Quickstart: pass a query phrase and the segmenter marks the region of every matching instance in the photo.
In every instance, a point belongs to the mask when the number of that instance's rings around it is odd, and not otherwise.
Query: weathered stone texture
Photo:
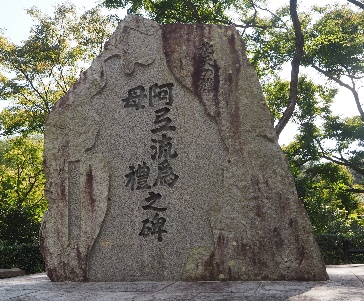
[[[57,102],[47,120],[45,139],[45,168],[47,180],[46,194],[50,204],[42,225],[41,246],[46,260],[48,276],[54,281],[70,281],[213,280],[326,280],[327,275],[312,233],[311,226],[303,206],[299,203],[287,162],[277,142],[270,113],[267,107],[256,75],[246,57],[242,40],[235,28],[215,25],[196,25],[178,24],[161,26],[152,21],[131,14],[120,24],[101,54],[66,95]],[[138,171],[150,172],[145,178],[134,172]],[[162,139],[165,148],[161,151]]]

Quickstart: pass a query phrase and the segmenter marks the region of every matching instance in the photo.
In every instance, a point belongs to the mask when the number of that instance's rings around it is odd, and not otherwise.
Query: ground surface
[[[244,300],[251,301],[262,300],[266,301],[293,300],[316,301],[336,300],[355,301],[364,300],[364,265],[345,265],[341,266],[326,266],[331,281],[317,282],[203,282],[154,282],[74,283],[67,282],[59,283],[52,283],[45,274],[38,274],[4,279],[0,280],[0,300],[37,301],[44,300],[61,301],[137,301],[231,301]]]

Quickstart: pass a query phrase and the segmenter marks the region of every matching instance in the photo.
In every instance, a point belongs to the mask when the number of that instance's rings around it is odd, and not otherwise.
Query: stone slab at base
[[[13,268],[11,269],[0,269],[0,278],[8,278],[12,277],[23,276],[25,275],[25,271],[18,268]]]
[[[294,301],[364,301],[364,265],[342,265],[340,266],[327,266],[327,271],[331,280],[314,282],[261,281],[209,282],[118,282],[90,282],[86,283],[72,282],[54,283],[44,274],[37,274],[0,280],[0,300],[33,301],[47,301],[51,300],[64,301],[96,301],[155,301],[183,301],[187,300],[200,301],[220,301],[224,300],[233,301],[279,301],[283,300]]]

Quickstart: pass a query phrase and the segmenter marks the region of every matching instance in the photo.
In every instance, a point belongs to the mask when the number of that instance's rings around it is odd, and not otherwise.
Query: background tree
[[[0,64],[2,72],[0,76],[0,99],[12,100],[14,105],[0,112],[0,128],[3,135],[7,136],[15,134],[43,133],[45,119],[55,102],[66,92],[79,76],[81,71],[89,64],[94,56],[100,52],[105,42],[115,28],[116,22],[111,16],[103,16],[98,8],[90,10],[79,16],[74,5],[68,4],[56,6],[54,16],[43,15],[40,10],[34,7],[26,12],[33,17],[37,25],[32,28],[30,37],[20,45],[16,45],[0,35]]]
[[[0,112],[0,131],[3,138],[0,143],[0,242],[8,244],[31,243],[37,241],[41,217],[48,206],[43,194],[45,181],[42,166],[43,135],[45,119],[54,104],[71,86],[78,78],[81,72],[102,49],[104,43],[114,30],[117,23],[114,17],[102,15],[99,8],[92,9],[80,15],[73,4],[57,5],[53,16],[43,15],[41,11],[34,7],[27,11],[29,15],[33,17],[36,25],[32,27],[30,36],[18,46],[0,34],[0,100],[11,100],[12,105]]]
[[[44,197],[44,188],[45,180],[42,167],[43,155],[43,142],[41,137],[26,138],[20,136],[0,141],[0,241],[10,244],[21,243],[34,243],[38,235],[41,218],[47,207],[47,203]]]
[[[104,0],[104,5],[109,8],[116,8],[120,7],[124,8],[128,8],[128,13],[144,13],[150,18],[159,23],[165,24],[172,23],[196,23],[201,24],[205,23],[224,24],[229,24],[231,19],[228,15],[228,9],[237,7],[241,2],[238,0],[226,0],[222,1],[212,0],[160,0],[156,1],[148,0]]]
[[[333,82],[349,90],[352,94],[360,116],[364,123],[364,112],[359,97],[357,89],[358,81],[362,82],[364,75],[364,67],[363,63],[364,55],[363,49],[364,41],[364,15],[363,11],[355,11],[346,6],[328,6],[323,8],[315,7],[313,9],[320,14],[321,18],[307,29],[307,34],[306,51],[304,64],[313,68]],[[350,83],[345,83],[346,78]]]

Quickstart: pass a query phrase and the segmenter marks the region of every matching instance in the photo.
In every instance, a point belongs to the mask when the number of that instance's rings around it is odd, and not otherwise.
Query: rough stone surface
[[[42,221],[41,244],[49,278],[54,281],[131,281],[266,280],[327,280],[327,275],[312,233],[311,227],[303,206],[299,203],[287,162],[277,142],[272,121],[257,78],[245,55],[243,42],[234,27],[181,24],[161,26],[153,21],[130,15],[120,24],[101,54],[65,96],[56,103],[46,122],[45,147],[46,196],[49,201],[49,210]]]

